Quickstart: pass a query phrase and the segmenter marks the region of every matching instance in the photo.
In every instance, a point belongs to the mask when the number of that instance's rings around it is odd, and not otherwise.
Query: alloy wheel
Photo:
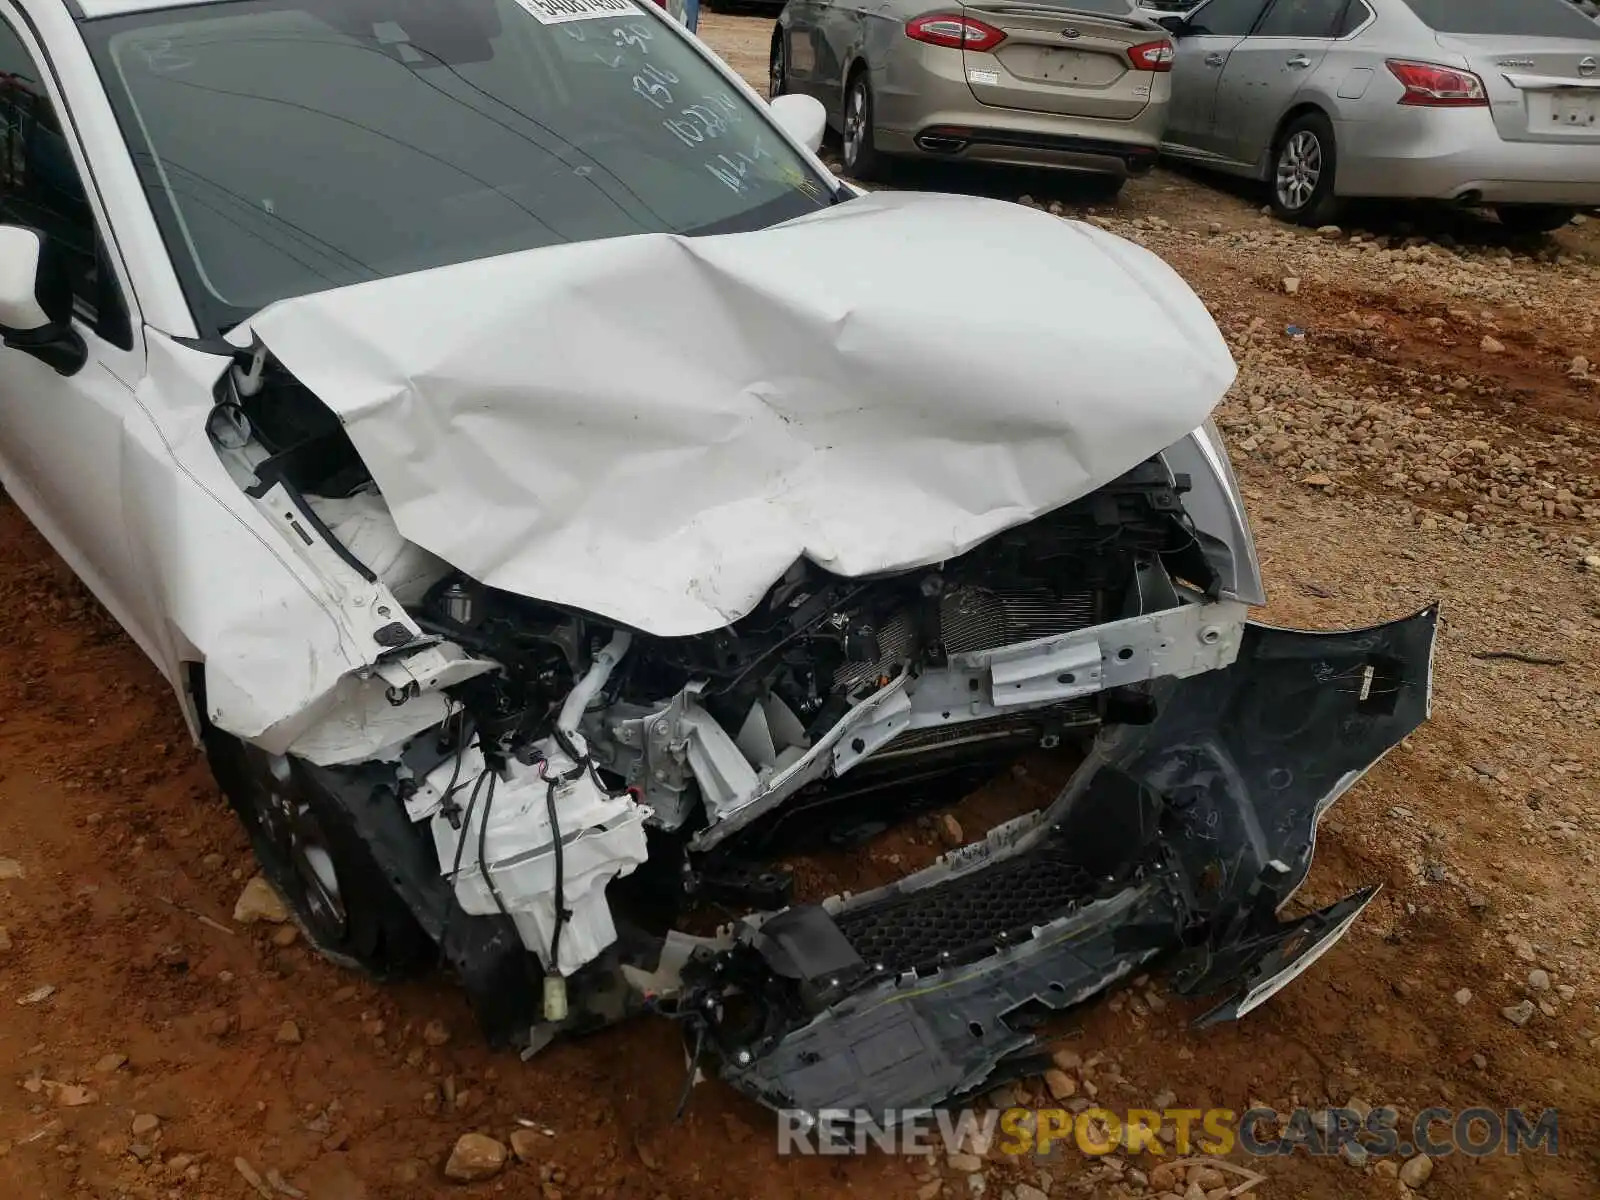
[[[1323,148],[1315,133],[1308,129],[1297,130],[1285,143],[1278,161],[1275,184],[1279,201],[1286,209],[1297,211],[1305,208],[1310,202],[1322,177],[1323,167]]]
[[[783,46],[781,41],[776,41],[770,57],[769,72],[769,99],[775,99],[784,94],[785,86],[785,67]]]
[[[853,165],[859,157],[866,131],[868,101],[864,82],[858,80],[851,88],[847,100],[843,122],[842,137],[844,160],[847,165]]]
[[[301,795],[288,758],[263,754],[256,762],[250,795],[252,808],[260,826],[294,874],[302,902],[302,916],[315,927],[315,932],[335,943],[344,938],[349,926],[338,876],[324,830],[306,799]]]

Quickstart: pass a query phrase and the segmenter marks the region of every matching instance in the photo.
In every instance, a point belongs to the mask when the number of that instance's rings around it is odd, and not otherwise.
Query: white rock
[[[1059,1100],[1070,1097],[1076,1093],[1077,1087],[1076,1081],[1065,1072],[1057,1068],[1051,1068],[1045,1072],[1043,1078],[1046,1086],[1052,1098]]]
[[[1516,1004],[1502,1008],[1502,1015],[1513,1024],[1519,1027],[1525,1026],[1533,1017],[1535,1008],[1532,1002],[1528,1000],[1522,1000]]]
[[[1544,969],[1536,968],[1528,973],[1527,982],[1529,989],[1540,992],[1548,991],[1551,986],[1551,980],[1549,974]]]
[[[1427,1155],[1422,1154],[1408,1160],[1400,1167],[1398,1175],[1400,1182],[1414,1190],[1419,1189],[1430,1179],[1433,1169],[1433,1162]]]
[[[479,1133],[467,1133],[458,1139],[444,1168],[446,1177],[459,1182],[475,1182],[494,1177],[504,1168],[507,1157],[507,1147],[495,1139]]]
[[[285,903],[264,877],[256,875],[247,882],[236,903],[233,918],[237,923],[248,925],[262,922],[281,924],[289,921],[289,913]]]

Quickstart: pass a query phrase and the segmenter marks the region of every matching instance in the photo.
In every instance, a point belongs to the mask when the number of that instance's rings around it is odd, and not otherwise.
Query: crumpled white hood
[[[341,417],[405,536],[488,586],[580,608],[661,636],[704,632],[744,616],[799,556],[848,577],[937,563],[1099,487],[1200,425],[1233,381],[1236,367],[1211,317],[1182,278],[1149,252],[1095,229],[1008,203],[950,196],[880,192],[787,224],[751,233],[698,237],[645,235],[528,251],[280,301],[247,323],[279,361]]]

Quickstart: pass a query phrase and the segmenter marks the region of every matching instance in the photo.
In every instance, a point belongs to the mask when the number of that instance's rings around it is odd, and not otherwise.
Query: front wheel
[[[873,101],[868,73],[862,69],[853,76],[847,89],[842,126],[842,160],[845,174],[858,180],[866,181],[881,178],[884,172],[884,158],[875,148],[873,134]]]
[[[1516,234],[1551,234],[1569,224],[1578,211],[1575,207],[1549,205],[1505,205],[1495,207],[1495,212],[1501,224]]]
[[[1294,223],[1314,226],[1331,222],[1338,204],[1333,192],[1337,161],[1334,133],[1330,122],[1319,112],[1308,112],[1295,119],[1283,132],[1276,145],[1273,170],[1271,204],[1279,218]]]
[[[434,961],[437,951],[351,824],[338,799],[330,794],[317,773],[304,763],[289,757],[271,754],[220,731],[208,729],[204,741],[212,772],[243,824],[263,873],[283,897],[309,942],[334,962],[382,977],[407,974]]]

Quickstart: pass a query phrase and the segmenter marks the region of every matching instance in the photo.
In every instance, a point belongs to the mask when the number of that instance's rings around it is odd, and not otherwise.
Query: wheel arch
[[[1299,100],[1286,111],[1277,123],[1257,171],[1257,179],[1263,183],[1271,183],[1278,151],[1287,130],[1294,121],[1309,113],[1319,114],[1332,125],[1333,117],[1325,106],[1315,100]],[[1336,157],[1334,188],[1337,195],[1337,183],[1338,163]]]
[[[180,672],[175,691],[194,742],[199,746],[210,726],[206,703],[205,663],[201,658],[184,659],[180,664]]]
[[[771,38],[769,44],[769,56],[767,90],[767,97],[769,101],[773,98],[771,94],[772,88],[773,66],[781,52],[783,59],[786,78],[788,71],[788,35],[781,18],[774,22]]]

